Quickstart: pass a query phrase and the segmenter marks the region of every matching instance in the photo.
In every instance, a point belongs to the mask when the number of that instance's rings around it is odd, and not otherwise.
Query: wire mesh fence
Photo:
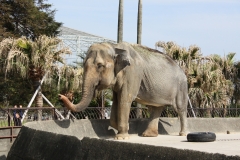
[[[188,109],[188,117],[194,117],[195,114],[195,117],[202,118],[206,118],[223,117],[227,117],[225,118],[232,117],[240,117],[240,108],[196,108],[192,109]]]
[[[240,108],[193,108],[188,108],[187,111],[187,117],[205,118],[224,117],[240,117]],[[77,119],[110,119],[111,107],[102,108],[100,107],[90,107],[83,111],[82,111],[78,113],[73,113]],[[131,119],[138,118],[149,118],[150,116],[150,109],[146,108],[142,108],[132,107],[130,110],[129,118]],[[160,117],[178,117],[178,113],[171,107],[166,107],[161,114]]]
[[[188,108],[187,111],[187,117],[206,118],[211,118],[220,117],[224,118],[233,117],[239,117],[240,119],[240,108]],[[86,119],[109,119],[111,114],[111,107],[104,107],[106,108],[98,107],[89,107],[84,110],[85,111],[77,112],[70,112],[62,107],[59,111],[65,118]],[[53,120],[60,119],[60,117],[55,112],[55,108],[48,107],[44,107],[40,109],[32,107],[28,109],[28,112],[23,122],[24,123],[39,120],[38,117],[38,111],[41,110],[41,115],[40,120],[44,121],[47,120]],[[0,110],[0,127],[10,126],[14,126],[13,111],[16,109],[12,108],[11,108],[4,110]],[[131,119],[142,118],[149,118],[150,116],[150,109],[146,107],[139,108],[137,107],[132,107],[130,110],[129,118]],[[174,117],[178,117],[178,115],[176,111],[171,107],[166,107],[160,116],[161,117],[167,117],[171,118]],[[22,111],[26,110],[26,108],[23,108]]]
[[[42,121],[47,120],[57,119],[57,115],[55,113],[55,108],[49,107],[43,107],[39,108],[35,107],[30,107],[32,108],[9,108],[5,110],[0,110],[0,127],[11,126],[19,126],[23,123],[34,121],[37,121],[39,116]],[[17,113],[22,116],[23,114],[27,109],[27,113],[22,123],[21,124],[20,120],[16,120],[16,117],[13,115]]]
[[[73,112],[72,114],[74,115],[76,119],[109,119],[110,117],[111,111],[111,107],[104,107],[106,108],[98,107],[89,107],[83,111],[79,112]],[[147,118],[149,117],[149,113],[148,108],[133,108],[133,106],[130,110],[129,118]]]

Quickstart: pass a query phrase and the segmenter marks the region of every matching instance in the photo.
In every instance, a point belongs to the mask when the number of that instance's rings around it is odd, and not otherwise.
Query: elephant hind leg
[[[177,109],[178,115],[180,119],[181,131],[180,129],[179,135],[182,136],[186,136],[187,122],[187,112],[188,98],[187,91],[185,92],[183,92],[184,89],[180,91],[182,92],[178,94],[176,100],[176,106],[173,106]]]
[[[158,128],[159,118],[164,108],[165,107],[156,107],[152,106],[148,108],[151,109],[150,118],[150,119],[147,129],[143,132],[142,136],[147,137],[154,137],[158,136]]]
[[[186,134],[187,122],[187,120],[186,111],[179,111],[178,114],[180,118],[181,128],[181,129],[179,133],[180,136],[186,136],[187,132]]]

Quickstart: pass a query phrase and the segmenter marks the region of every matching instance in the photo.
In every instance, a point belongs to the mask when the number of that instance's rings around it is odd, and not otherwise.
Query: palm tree
[[[119,43],[123,41],[123,4],[124,0],[119,0],[119,4],[118,19],[118,31],[117,42]]]
[[[58,78],[63,78],[60,74],[64,71],[70,75],[72,69],[64,65],[65,63],[62,55],[66,54],[70,54],[70,50],[64,46],[61,40],[55,37],[48,37],[44,35],[40,36],[33,41],[26,38],[25,37],[16,39],[10,38],[5,39],[0,42],[0,56],[2,68],[6,75],[10,73],[19,74],[24,78],[31,79],[34,89],[38,88],[40,86],[40,82],[45,75],[45,82],[50,85],[54,77],[53,75],[57,75]],[[35,107],[43,107],[43,100],[41,90],[41,86],[35,99]],[[64,64],[61,67],[60,64]]]
[[[236,71],[234,77],[235,77],[234,80],[235,87],[234,91],[234,95],[235,105],[239,107],[240,105],[240,61],[237,62],[236,61],[234,65],[236,69]]]
[[[183,69],[188,78],[189,90],[189,97],[191,101],[196,108],[224,108],[224,113],[220,116],[226,116],[226,107],[230,105],[230,101],[232,98],[234,89],[232,79],[236,74],[236,70],[233,66],[233,58],[235,54],[229,53],[226,58],[222,58],[218,55],[212,55],[207,57],[203,57],[200,52],[200,48],[194,45],[189,47],[189,49],[183,48],[179,46],[173,42],[157,42],[155,47],[162,47],[163,51],[175,60]],[[207,110],[207,115],[210,115],[210,110]]]
[[[137,44],[141,44],[142,28],[142,0],[139,0],[138,3],[138,12],[137,27]],[[141,109],[139,109],[143,106],[141,104],[137,103],[136,102],[137,107],[136,114],[137,112],[137,117],[141,117],[142,115]]]

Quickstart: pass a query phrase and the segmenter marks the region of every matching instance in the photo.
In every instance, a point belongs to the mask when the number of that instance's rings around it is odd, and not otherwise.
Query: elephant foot
[[[130,134],[117,134],[114,139],[117,140],[128,140],[130,138],[129,135]]]
[[[142,136],[145,137],[157,137],[158,135],[158,130],[147,129],[147,130],[143,132]]]
[[[187,135],[186,132],[179,132],[179,136],[186,136]]]

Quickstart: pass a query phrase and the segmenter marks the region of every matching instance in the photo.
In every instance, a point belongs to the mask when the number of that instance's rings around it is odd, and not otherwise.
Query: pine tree
[[[1,18],[0,27],[0,41],[4,38],[13,37],[18,37],[25,36],[34,40],[37,37],[43,34],[49,36],[54,36],[58,34],[58,29],[62,24],[63,23],[56,22],[54,19],[55,11],[57,10],[51,10],[51,5],[43,2],[46,0],[0,0],[1,3],[0,8],[0,20]]]

